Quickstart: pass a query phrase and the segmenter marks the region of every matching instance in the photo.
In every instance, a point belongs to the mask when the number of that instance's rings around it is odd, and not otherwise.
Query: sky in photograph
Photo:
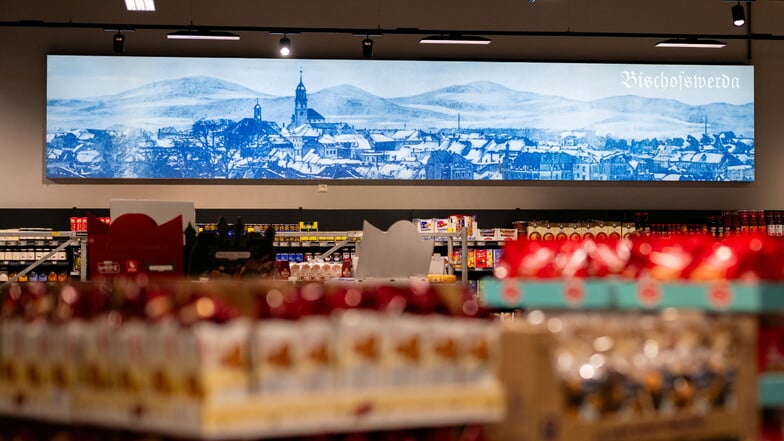
[[[336,85],[349,84],[384,98],[411,96],[443,87],[479,81],[491,81],[516,90],[586,101],[614,96],[635,95],[646,97],[672,99],[693,105],[721,102],[733,104],[753,103],[753,66],[554,63],[467,61],[347,60],[262,59],[51,55],[47,57],[47,99],[83,98],[110,95],[143,86],[152,82],[192,76],[209,76],[236,83],[262,93],[279,96],[292,96],[299,79],[299,69],[303,71],[304,83],[309,93]],[[704,87],[694,87],[698,78]]]

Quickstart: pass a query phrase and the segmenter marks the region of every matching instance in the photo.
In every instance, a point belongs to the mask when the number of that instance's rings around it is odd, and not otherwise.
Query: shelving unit
[[[273,246],[277,249],[293,249],[300,250],[307,249],[318,251],[318,258],[323,258],[331,255],[344,247],[355,245],[362,240],[362,231],[319,231],[317,232],[276,232]],[[460,273],[462,283],[467,286],[469,278],[469,272],[487,273],[492,272],[493,268],[469,268],[467,272],[464,268],[468,268],[468,250],[477,247],[502,247],[505,241],[501,240],[472,240],[468,238],[466,230],[456,232],[419,233],[422,237],[433,241],[435,247],[446,247],[446,256],[453,256],[456,249],[460,249],[460,264],[458,265],[454,262],[448,262],[448,269],[451,274]]]
[[[356,431],[388,430],[411,427],[437,427],[454,425],[498,423],[504,416],[502,389],[496,385],[492,387],[424,387],[415,389],[379,390],[356,393],[327,393],[293,396],[270,397],[224,402],[200,402],[195,400],[148,397],[116,394],[81,394],[73,397],[72,404],[77,411],[66,418],[54,418],[63,422],[76,421],[92,424],[108,425],[117,428],[208,440],[275,438],[285,436],[304,436],[323,433],[346,433]],[[116,409],[126,409],[121,414]]]
[[[70,269],[68,274],[72,277],[78,276],[82,281],[86,280],[87,272],[87,249],[86,232],[62,231],[23,231],[6,231],[0,232],[0,250],[26,250],[24,259],[0,259],[0,267],[19,268],[15,276],[10,278],[7,282],[13,282],[40,266]],[[69,247],[78,247],[81,256],[78,271],[73,271],[74,267],[73,258],[67,252]],[[53,257],[58,257],[61,253],[66,253],[63,258],[52,260]]]

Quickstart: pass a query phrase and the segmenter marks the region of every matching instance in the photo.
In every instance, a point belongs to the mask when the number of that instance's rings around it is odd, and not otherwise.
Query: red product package
[[[767,239],[761,236],[744,234],[737,236],[731,236],[719,241],[715,241],[704,247],[689,275],[689,279],[702,281],[743,279],[759,280],[761,271],[761,259],[763,247]]]
[[[713,240],[708,235],[693,235],[685,236],[677,235],[664,237],[645,237],[635,238],[632,243],[629,264],[624,272],[625,276],[634,278],[649,277],[659,280],[678,280],[687,277],[697,261],[696,257],[700,255],[703,248],[712,244]]]
[[[767,280],[776,281],[780,281],[784,280],[784,237],[766,237],[763,243],[763,247],[760,253],[758,261],[758,266],[761,278]]]
[[[555,261],[563,241],[545,241],[521,239],[509,242],[505,245],[501,260],[494,274],[499,278],[515,277],[530,278],[554,278],[559,276],[555,266]]]
[[[567,240],[562,242],[555,259],[554,264],[557,276],[567,278],[580,277],[584,277],[588,276],[589,263],[588,250],[594,248],[592,240]]]
[[[763,327],[759,329],[758,344],[758,367],[760,372],[784,372],[784,327]]]
[[[584,247],[587,252],[589,260],[588,274],[592,277],[606,277],[620,274],[626,269],[630,259],[632,242],[627,239],[610,238],[602,240],[585,240]]]

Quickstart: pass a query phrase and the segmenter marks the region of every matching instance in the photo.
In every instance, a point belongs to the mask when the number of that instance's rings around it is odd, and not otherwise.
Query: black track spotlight
[[[279,46],[280,55],[283,56],[287,56],[290,54],[291,42],[289,38],[284,34],[284,36],[280,39]]]
[[[745,10],[743,6],[739,1],[736,5],[731,8],[732,19],[733,25],[738,27],[743,26],[746,22],[745,14]]]
[[[362,56],[366,58],[369,58],[373,56],[373,52],[374,42],[369,36],[362,40]]]
[[[124,34],[118,31],[113,37],[113,51],[116,53],[124,53],[126,48],[126,38]]]

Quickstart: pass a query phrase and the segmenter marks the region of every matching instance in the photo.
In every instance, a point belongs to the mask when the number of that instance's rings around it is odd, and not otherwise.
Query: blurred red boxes
[[[108,277],[139,274],[174,276],[182,276],[184,272],[184,251],[182,243],[182,220],[180,215],[160,226],[150,217],[143,214],[125,214],[115,219],[113,223],[107,224],[95,217],[89,216],[87,220],[88,234],[88,263],[91,277]]]

